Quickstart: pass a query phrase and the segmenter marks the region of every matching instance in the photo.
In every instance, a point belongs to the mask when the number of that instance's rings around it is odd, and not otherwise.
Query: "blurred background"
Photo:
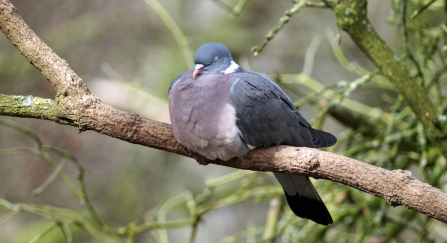
[[[236,6],[240,1],[230,0],[223,2],[207,0],[166,0],[162,1],[74,0],[57,1],[43,0],[37,2],[10,0],[33,31],[60,56],[68,62],[73,70],[85,81],[91,92],[105,103],[120,109],[136,113],[153,120],[168,123],[167,92],[171,80],[191,67],[194,50],[205,42],[222,42],[229,48],[236,62],[247,69],[268,74],[297,74],[303,71],[306,53],[311,45],[314,51],[312,71],[308,75],[325,86],[332,86],[357,79],[359,75],[343,66],[334,54],[333,47],[338,32],[333,11],[317,8],[306,8],[297,13],[260,54],[254,57],[251,47],[262,43],[265,35],[294,3],[290,1],[246,1],[237,17],[227,9]],[[210,179],[236,173],[233,169],[213,165],[203,166],[188,158],[128,143],[90,131],[79,133],[76,128],[36,119],[1,117],[29,128],[45,143],[67,151],[79,160],[85,170],[84,180],[91,201],[101,219],[112,228],[124,226],[134,221],[139,222],[159,212],[161,205],[184,196],[206,194]],[[4,153],[0,158],[0,197],[14,203],[47,205],[69,209],[88,218],[88,213],[78,198],[68,187],[61,176],[57,176],[41,193],[33,197],[33,190],[40,187],[53,173],[53,168],[40,157],[24,153]],[[238,241],[226,238],[252,228],[264,226],[271,199],[261,196],[214,209],[205,215],[199,223],[195,242]],[[54,98],[55,91],[39,72],[25,60],[4,35],[0,33],[0,93],[10,95],[26,94],[46,98]],[[297,232],[323,232],[321,241],[337,242],[341,239],[350,239],[354,242],[385,242],[389,241],[387,222],[377,218],[376,210],[365,208],[356,211],[358,218],[377,219],[369,226],[356,219],[326,228],[301,219],[293,219],[292,223]],[[0,211],[0,242],[28,242],[51,226],[55,222],[31,213],[12,214],[7,211]],[[317,181],[316,186],[334,217],[334,221],[341,220],[336,211],[350,206],[341,204],[347,197],[352,205],[357,205],[363,201],[374,200],[377,210],[399,216],[402,209],[388,207],[384,201],[363,193],[350,197],[346,186],[327,181]],[[369,17],[375,29],[393,49],[396,53],[403,53],[400,30],[389,22],[393,1],[371,1],[368,7]],[[281,189],[269,173],[236,174],[237,178],[219,185],[210,200],[220,201],[248,181],[264,188],[273,188],[273,195],[281,195]],[[8,126],[0,125],[0,150],[35,146],[35,141],[28,136]],[[342,31],[339,49],[352,65],[359,65],[369,71],[376,69]],[[390,91],[367,89],[352,93],[349,97],[373,107],[384,107],[388,105],[379,95],[387,94],[394,99],[397,95]],[[72,231],[74,242],[123,242],[122,238],[94,237],[73,226]],[[186,46],[180,47],[164,17],[160,15],[160,6],[166,11],[182,32]],[[169,229],[167,234],[171,242],[187,242],[190,236],[191,227]],[[401,237],[399,242],[410,242],[418,237],[409,222],[398,224],[405,226],[392,237]],[[322,128],[338,136],[348,128],[328,115]],[[146,231],[136,236],[135,242],[160,242],[166,232]],[[446,226],[431,221],[422,225],[433,232],[428,238],[438,242],[446,241],[439,234]],[[54,154],[55,161],[65,163],[63,169],[68,179],[76,183],[77,167]],[[318,112],[315,102],[306,102],[300,108],[300,113],[309,120]],[[185,218],[189,215],[185,205],[171,209],[168,219]],[[42,242],[64,242],[63,234],[57,229],[42,238]],[[290,242],[294,239],[306,239],[289,229],[277,242]],[[296,101],[300,93],[283,85],[287,93]],[[253,242],[260,239],[260,235],[244,238],[241,242]],[[426,14],[425,18],[434,23],[439,20]]]

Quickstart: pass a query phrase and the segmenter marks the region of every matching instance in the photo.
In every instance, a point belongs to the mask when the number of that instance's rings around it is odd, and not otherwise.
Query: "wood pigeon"
[[[235,157],[242,157],[251,150],[258,147],[268,147],[274,145],[288,145],[292,146],[317,148],[330,146],[336,143],[336,139],[332,134],[312,128],[308,122],[300,115],[290,99],[279,87],[264,74],[244,70],[238,64],[233,61],[230,53],[226,46],[220,43],[208,43],[199,47],[195,54],[194,61],[196,65],[185,73],[176,77],[172,82],[169,89],[169,111],[174,136],[179,143],[191,150],[211,160],[219,159],[225,161]],[[288,203],[293,212],[300,217],[310,219],[324,226],[333,223],[332,217],[308,177],[275,172],[274,175],[282,186]]]

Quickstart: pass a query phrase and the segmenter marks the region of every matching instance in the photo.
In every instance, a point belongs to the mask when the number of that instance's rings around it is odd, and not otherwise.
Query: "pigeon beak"
[[[194,78],[201,72],[204,67],[204,65],[202,64],[196,64],[195,69],[192,76]]]

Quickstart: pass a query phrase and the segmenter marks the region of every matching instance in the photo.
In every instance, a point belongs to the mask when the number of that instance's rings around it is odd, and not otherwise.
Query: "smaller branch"
[[[408,69],[400,59],[375,31],[367,16],[367,0],[352,0],[350,1],[340,1],[340,3],[331,5],[336,15],[336,21],[337,25],[348,33],[354,42],[368,57],[395,88],[397,92],[401,95],[414,112],[420,122],[424,125],[424,129],[430,140],[438,142],[444,139],[447,135],[446,122],[438,119],[438,112],[436,107],[422,87],[417,83],[412,78]]]
[[[262,44],[257,46],[253,46],[251,49],[254,53],[255,56],[259,54],[263,49],[276,35],[284,26],[285,24],[289,22],[290,18],[298,12],[304,7],[314,7],[325,8],[328,6],[324,3],[319,3],[307,1],[294,1],[294,5],[291,9],[286,11],[284,15],[280,18],[276,26],[272,29],[265,35],[265,39],[263,43]]]
[[[45,230],[33,238],[30,242],[31,243],[36,243],[40,242],[40,241],[43,237],[49,233],[54,229],[57,227],[59,227],[58,223],[55,223],[49,227]]]
[[[242,9],[248,1],[249,0],[239,0],[237,4],[234,7],[231,13],[230,12],[230,17],[232,18],[236,18],[239,14]]]
[[[25,212],[36,215],[41,216],[50,220],[54,221],[54,223],[63,223],[68,225],[73,223],[80,227],[84,228],[89,233],[93,236],[99,232],[93,227],[89,221],[84,219],[74,212],[70,210],[63,208],[54,207],[49,205],[37,205],[33,204],[19,203],[15,204],[10,202],[3,198],[0,198],[0,208],[7,211],[14,212]]]
[[[267,215],[266,225],[264,231],[262,238],[262,240],[268,241],[268,243],[271,243],[275,241],[275,236],[276,226],[279,220],[283,203],[282,202],[282,198],[280,197],[273,197],[270,201],[270,205],[268,214]]]
[[[317,50],[321,43],[322,38],[318,35],[315,35],[312,39],[312,40],[309,46],[306,51],[305,55],[303,68],[303,72],[302,72],[304,75],[311,76],[312,72],[315,55]]]
[[[308,92],[306,96],[296,103],[295,102],[295,106],[300,106],[309,99],[313,97],[322,97],[329,100],[335,100],[341,97],[334,91],[329,89],[325,86],[316,80],[310,77],[303,74],[281,74],[279,78],[278,82],[282,84],[298,84],[303,85],[312,90],[312,93]],[[384,112],[380,109],[376,107],[374,108],[366,105],[362,103],[351,99],[345,96],[338,105],[339,105],[356,112],[364,115],[369,118],[374,119],[380,119],[386,122],[393,118],[393,116],[389,114]],[[341,81],[336,85],[345,88],[344,92],[348,89],[354,88],[352,84],[359,85],[365,82],[366,76],[374,76],[374,73],[369,73],[365,76],[357,79],[349,83]]]
[[[251,228],[251,227],[234,235],[228,236],[217,242],[220,243],[231,243],[242,242],[242,240],[245,240],[245,242],[251,242],[255,241],[248,238],[261,234],[264,231],[264,227],[259,227]]]
[[[191,231],[188,243],[192,243],[195,241],[198,229],[198,225],[200,221],[200,217],[201,217],[198,213],[197,207],[197,203],[195,199],[192,194],[193,193],[188,193],[185,195],[186,203],[187,207],[191,216],[191,218],[194,218],[195,220],[194,224],[191,227]]]
[[[78,171],[77,178],[79,186],[79,191],[78,196],[81,200],[81,204],[85,205],[91,217],[96,224],[106,231],[111,232],[110,227],[103,222],[100,218],[93,206],[91,202],[87,193],[86,188],[84,181],[84,168],[77,158],[68,152],[52,146],[46,145],[42,147],[44,151],[49,151],[59,155],[68,160],[69,160],[77,167]],[[57,170],[57,168],[54,169]]]
[[[61,161],[53,171],[47,178],[40,186],[33,190],[31,194],[34,196],[36,196],[42,193],[60,173],[65,164],[66,160],[61,160]]]
[[[4,149],[0,150],[0,155],[21,154],[29,154],[34,155],[39,157],[48,163],[55,169],[58,167],[58,163],[48,154],[42,151],[42,150],[38,148],[22,147],[23,148],[18,147],[20,148],[16,148]],[[81,193],[71,181],[67,175],[62,171],[60,171],[60,174],[62,178],[68,187],[69,187],[79,198]]]
[[[55,121],[62,124],[68,124],[68,122],[61,119],[57,117],[58,111],[59,113],[59,108],[54,100],[41,98],[30,95],[6,95],[0,94],[0,114],[5,115],[19,117],[35,118]]]
[[[407,21],[407,0],[402,0],[401,6],[402,10],[401,17],[402,25],[402,29],[404,44],[406,56],[408,57],[415,66],[417,71],[417,76],[420,78],[421,82],[421,86],[425,85],[423,72],[422,71],[421,67],[411,51],[409,40],[408,30]]]
[[[349,61],[343,52],[343,51],[340,45],[340,42],[333,40],[337,40],[341,36],[340,33],[337,33],[337,37],[330,28],[326,28],[326,35],[330,42],[333,53],[337,59],[338,61],[347,71],[355,73],[360,76],[362,76],[369,73],[369,71],[358,64],[359,63]]]
[[[164,222],[165,223],[155,222],[145,223],[136,227],[136,233],[139,233],[153,229],[172,228],[189,226],[193,224],[195,221],[195,219],[191,218],[187,219],[177,220],[175,220]],[[120,229],[117,231],[121,231]]]
[[[1,119],[0,120],[0,124],[5,125],[14,129],[30,137],[35,141],[37,149],[41,149],[42,145],[42,142],[38,136],[30,129],[15,122],[7,120]],[[1,96],[0,94],[0,115],[1,113]]]
[[[380,120],[374,120],[369,118],[362,114],[354,112],[348,109],[341,106],[333,106],[328,111],[331,116],[343,124],[369,137],[373,137],[377,136],[380,132],[377,128],[377,122],[383,122]]]
[[[189,67],[193,66],[193,56],[191,51],[188,47],[188,42],[185,36],[180,28],[176,22],[165,8],[161,5],[159,1],[155,0],[144,0],[156,13],[164,23],[171,32],[184,56],[186,66]]]
[[[425,10],[429,7],[432,6],[430,5],[437,1],[438,0],[431,0],[431,1],[424,5],[420,8],[414,11],[410,17],[412,18],[410,19],[414,19],[418,16]]]
[[[194,243],[198,229],[198,225],[199,221],[196,220],[192,225],[191,228],[191,232],[189,237],[189,241],[187,242],[191,243]]]
[[[443,25],[441,25],[441,27],[444,31],[444,36],[443,34],[444,40],[444,46],[447,45],[447,34],[446,30],[447,22],[447,2],[446,4],[444,0],[444,18]],[[442,54],[446,52],[441,52]],[[445,57],[445,54],[444,55]]]
[[[218,0],[212,0],[215,4],[221,8],[229,13],[232,13],[233,11],[233,7],[226,3],[222,1]]]
[[[73,242],[73,238],[69,228],[67,224],[63,222],[59,222],[57,223],[61,231],[64,236],[65,240],[66,243],[71,243]]]
[[[273,235],[269,238],[264,238],[259,241],[259,243],[269,243],[276,238],[280,237],[289,227],[294,227],[294,230],[296,230],[296,227],[292,222],[296,217],[293,213],[289,212],[291,213],[285,213],[283,218],[279,220],[278,224],[278,228],[276,230],[275,234]]]

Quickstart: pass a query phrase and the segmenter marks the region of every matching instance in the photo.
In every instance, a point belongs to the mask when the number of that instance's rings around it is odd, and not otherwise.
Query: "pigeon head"
[[[198,48],[194,57],[194,61],[196,65],[193,74],[194,79],[197,75],[209,73],[230,73],[235,71],[239,66],[233,61],[230,53],[226,46],[220,43],[206,43]]]

